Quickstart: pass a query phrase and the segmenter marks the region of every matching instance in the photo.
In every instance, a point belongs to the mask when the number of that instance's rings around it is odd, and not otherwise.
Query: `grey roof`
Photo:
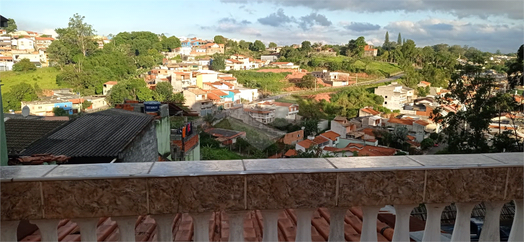
[[[65,155],[73,157],[116,157],[147,125],[153,121],[153,117],[146,114],[116,109],[110,109],[104,111],[88,114],[75,119],[59,130],[35,142],[26,149],[21,155],[27,155],[45,153],[50,153],[54,155]]]
[[[49,121],[34,119],[17,119],[8,119],[5,123],[5,127],[7,142],[7,146],[9,154],[15,155],[19,153],[26,148],[31,144],[36,141],[67,123],[67,121]]]

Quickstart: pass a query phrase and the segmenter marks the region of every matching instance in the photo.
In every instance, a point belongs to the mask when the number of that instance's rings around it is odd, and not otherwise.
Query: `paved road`
[[[362,82],[357,83],[356,86],[365,85],[382,83],[387,82],[391,82],[396,80],[404,76],[403,72],[402,74],[396,75],[391,77],[378,80]],[[260,101],[275,100],[284,97],[294,94],[301,93],[299,92],[304,92],[302,89],[301,91],[297,91],[284,93],[278,95],[270,96],[256,101]],[[342,87],[338,87],[336,88],[341,88],[346,87],[348,86],[344,86]],[[333,89],[337,89],[335,88],[330,88]],[[323,89],[319,89],[317,90],[321,90]]]

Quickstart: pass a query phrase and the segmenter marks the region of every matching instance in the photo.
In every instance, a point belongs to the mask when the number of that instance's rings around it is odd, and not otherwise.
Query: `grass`
[[[276,102],[289,103],[294,103],[294,104],[298,103],[297,99],[295,97],[291,96],[286,96],[275,100]]]
[[[37,82],[41,89],[57,89],[61,87],[56,84],[56,77],[59,73],[59,71],[52,67],[45,67],[39,68],[36,71],[23,73],[18,73],[11,71],[0,72],[0,78],[2,85],[2,93],[5,93],[9,91],[11,87],[23,82],[33,85]]]
[[[225,119],[213,126],[216,128],[220,128],[246,132],[246,140],[252,145],[258,149],[263,150],[269,146],[274,143],[270,136],[266,135],[265,132],[254,127],[233,119]]]

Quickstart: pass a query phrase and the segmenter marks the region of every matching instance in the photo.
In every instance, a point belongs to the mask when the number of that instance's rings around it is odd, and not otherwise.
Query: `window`
[[[384,104],[387,104],[387,102],[384,102]]]
[[[387,96],[383,97],[387,99]]]

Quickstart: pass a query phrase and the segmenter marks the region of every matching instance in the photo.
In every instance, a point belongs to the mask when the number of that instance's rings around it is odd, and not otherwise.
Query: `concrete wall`
[[[151,122],[131,143],[120,153],[118,158],[120,162],[152,162],[158,160],[158,147],[155,127],[155,123]]]
[[[155,120],[156,126],[156,134],[158,146],[158,153],[163,156],[167,156],[171,152],[170,147],[170,124],[169,115],[158,120]]]

